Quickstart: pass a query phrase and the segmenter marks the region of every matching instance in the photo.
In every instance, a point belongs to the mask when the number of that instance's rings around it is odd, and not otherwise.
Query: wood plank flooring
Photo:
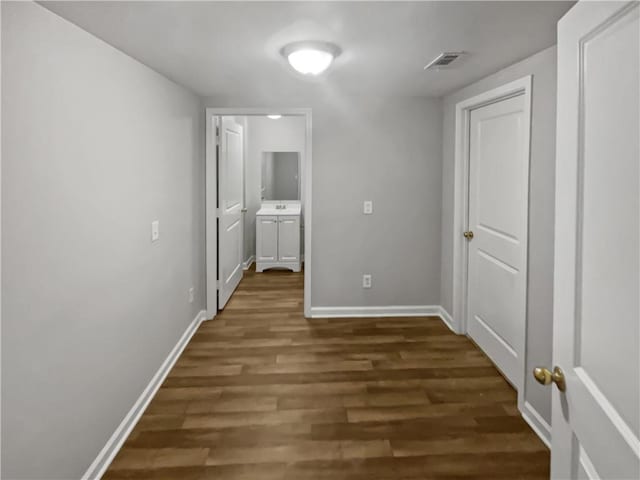
[[[466,338],[451,333],[438,318],[304,319],[303,314],[303,275],[286,272],[248,272],[222,314],[200,327],[103,478],[108,479],[324,480],[491,479],[545,479],[549,477],[549,451],[518,414],[515,393],[483,353]]]

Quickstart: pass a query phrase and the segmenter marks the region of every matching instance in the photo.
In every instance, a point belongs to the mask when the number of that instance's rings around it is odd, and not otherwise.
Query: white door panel
[[[522,247],[520,242],[504,235],[494,230],[485,228],[481,225],[476,225],[474,232],[474,247],[490,256],[492,252],[500,252],[499,257],[491,256],[498,262],[505,265],[508,270],[512,269],[514,265],[519,265]]]
[[[300,230],[299,217],[290,216],[292,217],[283,216],[279,217],[278,236],[278,258],[280,262],[299,261],[300,243]]]
[[[223,117],[221,135],[224,135],[220,142],[223,146],[223,155],[226,155],[226,162],[224,170],[221,175],[224,207],[227,212],[233,211],[239,207],[241,208],[243,188],[242,163],[237,161],[238,159],[242,160],[242,127],[236,124],[231,120]]]
[[[257,221],[259,225],[257,229],[257,236],[256,240],[257,250],[257,262],[275,262],[278,258],[278,217],[274,216],[261,216],[263,215],[257,217]]]
[[[226,238],[227,247],[224,257],[221,257],[221,264],[223,273],[222,277],[224,285],[229,285],[233,280],[234,275],[238,274],[237,270],[238,264],[236,260],[239,252],[239,241],[241,238],[241,229],[240,222],[236,220],[229,225],[225,225],[223,234]]]
[[[219,129],[220,142],[218,159],[219,183],[218,187],[219,197],[218,201],[220,216],[218,220],[219,247],[219,267],[218,278],[220,282],[218,294],[218,309],[223,308],[236,288],[243,276],[242,262],[243,250],[243,224],[241,215],[243,190],[243,131],[242,126],[238,125],[232,117],[221,117]]]
[[[476,222],[490,231],[517,241],[521,231],[521,198],[522,194],[521,175],[522,163],[518,161],[521,152],[522,134],[523,95],[472,111],[471,116],[471,146],[476,176],[474,185],[477,189],[475,198]]]
[[[554,329],[554,364],[563,369],[566,379],[565,393],[553,388],[552,477],[557,478],[640,479],[640,272],[640,146],[638,133],[640,129],[640,27],[638,3],[604,2],[580,2],[559,23],[558,66],[558,129],[557,134]]]
[[[475,234],[469,245],[468,294],[468,314],[467,329],[470,336],[489,356],[516,388],[522,386],[525,324],[526,320],[526,259],[528,152],[528,133],[525,129],[525,95],[521,94],[472,110],[470,115],[469,160],[469,230]]]
[[[518,272],[508,265],[480,250],[478,251],[477,268],[478,277],[482,280],[477,283],[476,288],[477,296],[480,301],[475,302],[475,315],[479,317],[513,349],[518,333],[517,324],[512,320],[518,316],[515,302],[505,301],[504,295],[513,292]]]

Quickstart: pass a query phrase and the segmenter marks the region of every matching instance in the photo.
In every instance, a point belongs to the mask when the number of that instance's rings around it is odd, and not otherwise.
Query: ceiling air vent
[[[444,52],[439,55],[433,60],[424,67],[424,70],[431,69],[437,69],[448,66],[454,61],[460,57],[465,52]]]

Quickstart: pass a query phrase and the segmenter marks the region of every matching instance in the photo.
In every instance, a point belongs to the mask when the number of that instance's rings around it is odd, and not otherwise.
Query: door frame
[[[469,182],[470,170],[469,165],[470,115],[472,110],[520,95],[524,95],[524,129],[527,148],[526,163],[526,202],[527,218],[529,214],[529,174],[531,151],[531,102],[532,74],[523,77],[459,102],[455,108],[455,144],[454,167],[454,208],[453,231],[453,296],[452,327],[457,334],[467,334],[468,272],[468,242],[463,237],[463,232],[467,229],[469,217]],[[524,336],[521,340],[519,355],[522,361],[522,369],[526,369],[526,354],[527,298],[525,298],[525,319]],[[525,292],[528,288],[528,223],[527,219],[523,240],[527,258],[524,275],[526,285]],[[524,380],[522,385],[518,385],[518,406],[522,410],[524,403]]]
[[[206,310],[208,319],[214,318],[218,311],[217,296],[217,283],[208,279],[217,278],[217,255],[218,251],[217,236],[217,218],[216,214],[217,202],[217,162],[215,138],[213,134],[213,116],[265,116],[277,112],[282,115],[296,115],[305,117],[305,148],[302,153],[301,166],[303,178],[302,188],[303,202],[305,263],[304,270],[304,317],[310,317],[311,296],[312,236],[312,108],[293,108],[289,107],[281,108],[245,107],[231,108],[205,107],[206,142],[205,147],[205,219],[206,285]]]

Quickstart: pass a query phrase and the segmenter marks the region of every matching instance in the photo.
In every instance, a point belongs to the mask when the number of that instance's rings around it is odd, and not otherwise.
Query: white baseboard
[[[452,317],[441,305],[424,305],[422,306],[396,306],[374,307],[311,307],[311,318],[347,318],[370,317],[410,317],[433,316],[438,316],[453,333],[460,334],[454,329]]]
[[[524,406],[521,410],[521,414],[524,419],[545,444],[549,448],[551,448],[551,427],[533,407],[530,403],[525,401]]]
[[[254,262],[255,260],[255,255],[251,255],[247,260],[243,262],[243,270],[248,270]]]
[[[430,305],[422,306],[372,306],[344,307],[311,307],[311,318],[345,318],[368,317],[408,317],[431,316],[440,316],[440,306]]]
[[[100,479],[137,423],[169,372],[199,326],[206,317],[206,311],[203,310],[195,317],[157,371],[125,417],[104,446],[82,477],[83,480]]]
[[[454,323],[452,318],[451,316],[444,307],[440,306],[439,307],[439,315],[440,317],[448,328],[453,332],[457,334],[459,334],[458,333],[454,327]]]

